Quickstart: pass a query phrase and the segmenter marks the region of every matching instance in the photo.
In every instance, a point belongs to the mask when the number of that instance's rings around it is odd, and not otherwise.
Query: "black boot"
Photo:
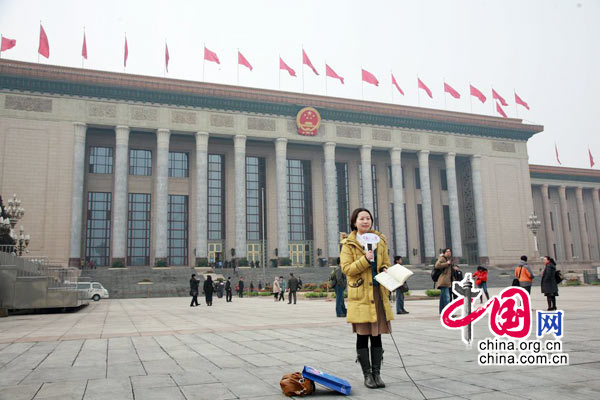
[[[373,378],[371,371],[371,366],[369,358],[369,348],[362,348],[357,350],[357,362],[361,362],[360,363],[364,378],[364,385],[368,388],[378,388]]]
[[[381,388],[385,387],[385,383],[381,379],[380,373],[383,356],[384,351],[382,347],[371,347],[371,353],[372,375],[377,387]]]

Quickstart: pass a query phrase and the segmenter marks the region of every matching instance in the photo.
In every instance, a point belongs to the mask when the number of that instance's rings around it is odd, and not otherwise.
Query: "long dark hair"
[[[356,231],[357,229],[356,225],[355,224],[359,213],[365,211],[369,214],[370,217],[372,222],[371,227],[372,227],[374,221],[371,213],[368,209],[364,208],[356,208],[352,213],[350,220],[350,226],[352,231]]]

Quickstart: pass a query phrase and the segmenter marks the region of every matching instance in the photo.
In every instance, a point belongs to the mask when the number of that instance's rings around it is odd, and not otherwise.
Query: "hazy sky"
[[[40,19],[50,41],[50,59],[40,58],[40,62],[75,67],[82,67],[81,49],[85,25],[88,54],[85,68],[123,72],[124,33],[128,38],[129,55],[126,73],[163,76],[165,39],[168,43],[170,58],[168,78],[203,80],[203,44],[217,53],[222,65],[205,62],[204,80],[212,82],[237,85],[237,51],[238,47],[253,66],[253,72],[239,67],[239,85],[302,92],[302,45],[320,74],[316,76],[308,67],[304,67],[304,89],[306,93],[325,94],[325,62],[346,79],[344,85],[328,77],[327,94],[333,96],[361,99],[361,66],[376,75],[380,82],[379,87],[364,84],[364,99],[423,107],[497,115],[491,96],[492,87],[508,101],[509,106],[504,108],[509,117],[523,118],[524,122],[544,125],[545,131],[531,138],[528,144],[530,163],[557,165],[553,148],[556,141],[563,166],[589,168],[588,145],[600,167],[600,130],[593,121],[598,105],[595,100],[600,92],[600,59],[598,43],[600,36],[600,0],[406,1],[287,1],[283,0],[215,1],[132,1],[0,0],[0,34],[18,41],[16,47],[1,54],[3,58],[36,62]],[[489,98],[485,105],[468,95],[469,82],[479,88]],[[297,79],[279,71],[279,55],[297,72]],[[462,94],[457,101],[443,92],[444,80]],[[418,75],[433,91],[433,100],[416,87]],[[514,103],[514,90],[531,106],[530,112]],[[391,85],[390,70],[406,94],[402,97]]]

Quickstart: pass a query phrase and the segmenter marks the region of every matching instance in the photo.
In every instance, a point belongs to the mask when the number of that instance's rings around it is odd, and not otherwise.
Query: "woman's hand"
[[[365,254],[365,256],[369,262],[372,262],[374,259],[374,254],[373,250],[368,250]]]

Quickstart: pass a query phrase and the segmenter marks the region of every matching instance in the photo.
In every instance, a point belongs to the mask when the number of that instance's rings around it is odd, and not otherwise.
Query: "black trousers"
[[[191,306],[198,306],[199,304],[197,299],[197,295],[193,296],[192,295],[192,299],[190,305]]]
[[[230,290],[226,291],[226,300],[227,302],[231,302],[232,300],[232,292],[233,291]]]
[[[205,294],[205,299],[207,306],[212,306],[212,293],[210,294]]]
[[[291,304],[292,302],[292,295],[293,297],[293,303],[296,304],[296,291],[290,291],[288,295],[288,304]]]

